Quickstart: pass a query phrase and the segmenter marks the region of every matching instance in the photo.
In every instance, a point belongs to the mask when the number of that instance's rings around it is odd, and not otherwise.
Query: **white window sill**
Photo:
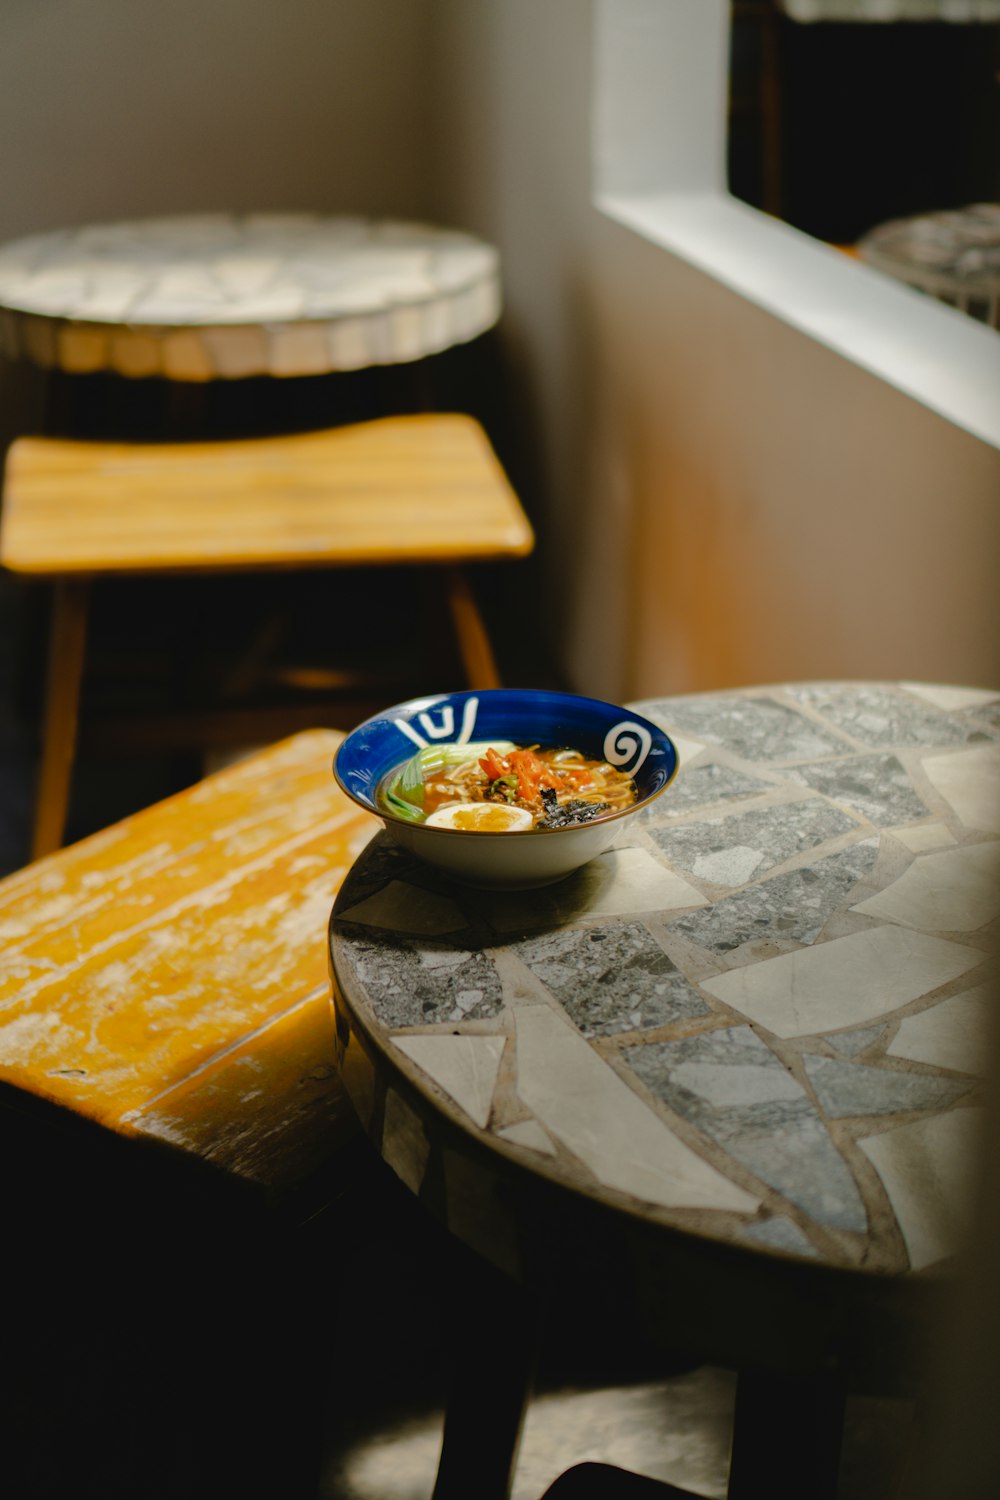
[[[604,214],[705,272],[735,292],[926,406],[963,430],[1000,450],[1000,333],[832,248],[716,190],[699,193],[643,192],[598,194],[594,203]]]

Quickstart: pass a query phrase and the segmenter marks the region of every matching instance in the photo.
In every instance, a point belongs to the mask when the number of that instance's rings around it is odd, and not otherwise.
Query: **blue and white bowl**
[[[661,728],[627,709],[591,698],[542,690],[501,689],[447,693],[416,699],[385,710],[359,725],[340,746],[333,763],[334,778],[351,800],[380,817],[393,839],[416,856],[470,885],[520,890],[556,882],[613,846],[628,823],[668,787],[678,768],[677,748]],[[426,745],[490,740],[575,748],[587,756],[604,760],[632,776],[638,795],[634,805],[600,820],[564,828],[498,833],[431,827],[396,816],[376,799],[384,778]]]

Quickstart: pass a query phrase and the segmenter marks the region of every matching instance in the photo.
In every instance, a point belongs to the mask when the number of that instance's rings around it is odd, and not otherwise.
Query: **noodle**
[[[389,775],[379,792],[379,799],[387,811],[415,822],[433,819],[435,826],[497,827],[547,829],[570,826],[619,813],[636,803],[636,788],[630,777],[602,760],[590,758],[569,747],[525,747],[501,743],[459,746],[428,747]],[[506,820],[490,817],[479,823],[449,820],[444,810],[469,803],[499,805],[522,811]]]

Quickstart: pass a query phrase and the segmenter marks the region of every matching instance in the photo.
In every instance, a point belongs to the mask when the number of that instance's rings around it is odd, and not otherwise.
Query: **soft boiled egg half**
[[[533,826],[533,816],[527,809],[494,802],[464,802],[441,807],[427,817],[424,826],[466,831],[501,833],[527,830]]]

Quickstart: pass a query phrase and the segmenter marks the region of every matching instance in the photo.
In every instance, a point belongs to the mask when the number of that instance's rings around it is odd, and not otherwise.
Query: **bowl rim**
[[[369,717],[352,728],[334,753],[332,771],[337,785],[353,802],[385,823],[430,838],[468,838],[470,834],[480,840],[501,840],[508,842],[515,834],[571,835],[586,829],[600,828],[633,815],[649,806],[672,785],[680,769],[680,754],[674,739],[664,728],[637,711],[591,696],[546,689],[501,687],[493,689],[459,689],[416,697],[388,707]],[[442,700],[460,697],[497,697],[504,695],[515,697],[542,697],[585,705],[622,715],[629,721],[649,730],[670,747],[674,760],[670,774],[661,786],[627,807],[598,818],[561,828],[536,828],[499,832],[471,829],[449,829],[409,821],[376,804],[374,796],[363,798],[346,783],[338,769],[338,763],[353,738],[371,725],[383,722],[392,723],[410,711],[411,715],[432,708]]]

